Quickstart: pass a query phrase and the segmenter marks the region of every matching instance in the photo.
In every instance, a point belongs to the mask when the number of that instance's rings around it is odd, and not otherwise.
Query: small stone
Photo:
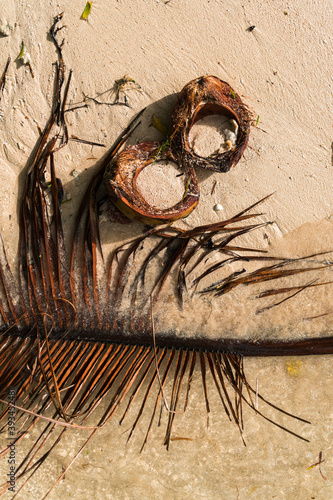
[[[218,203],[219,204],[216,204],[213,208],[215,212],[218,212],[223,210],[223,206],[222,205]]]
[[[24,53],[21,58],[23,62],[24,65],[28,65],[31,64],[31,57],[29,53],[28,52],[24,52]]]
[[[78,174],[77,169],[76,171],[75,169],[71,171],[70,175],[76,179],[79,177],[79,172]]]
[[[8,24],[4,24],[0,25],[0,34],[4,36],[9,36],[11,33],[13,29],[11,25],[7,23]]]

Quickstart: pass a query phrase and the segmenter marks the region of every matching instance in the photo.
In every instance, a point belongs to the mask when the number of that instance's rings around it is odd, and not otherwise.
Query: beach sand
[[[47,34],[55,15],[64,12],[64,59],[73,76],[69,94],[69,104],[81,104],[85,96],[93,97],[104,104],[88,101],[89,106],[66,114],[70,134],[110,147],[133,116],[147,105],[142,122],[128,142],[165,139],[151,124],[153,113],[168,127],[177,94],[187,82],[201,75],[215,75],[230,84],[248,106],[253,116],[249,145],[239,163],[226,174],[197,171],[201,194],[199,206],[180,226],[184,229],[228,218],[269,194],[275,192],[260,208],[260,221],[275,221],[272,225],[251,235],[249,243],[287,257],[299,257],[333,249],[332,70],[332,4],[309,1],[249,0],[242,2],[210,0],[121,0],[93,2],[88,21],[80,19],[86,2],[79,0],[18,1],[0,0],[0,24],[9,36],[0,36],[0,75],[8,57],[12,58],[0,106],[0,227],[11,265],[15,267],[18,239],[18,202],[24,179],[24,168],[49,115],[52,101],[56,54],[55,48]],[[116,416],[97,435],[49,498],[151,499],[168,498],[252,499],[265,500],[269,498],[325,500],[333,497],[332,356],[245,359],[248,380],[270,401],[311,422],[311,427],[268,410],[268,415],[311,441],[305,443],[266,422],[248,408],[244,408],[244,446],[237,428],[228,421],[211,380],[209,388],[211,410],[208,427],[199,375],[195,374],[188,410],[176,418],[170,452],[163,447],[164,427],[155,426],[143,454],[139,452],[150,417],[149,410],[145,413],[132,440],[126,445],[126,431],[136,416],[134,409],[120,428]],[[307,335],[333,334],[333,314],[312,322],[303,321],[304,317],[333,312],[332,284],[288,302],[285,307],[254,318],[252,304],[244,294],[216,307],[207,328],[205,303],[196,299],[186,305],[183,324],[195,309],[191,324],[200,333],[223,335],[236,332],[244,336],[269,335],[274,327],[283,327],[282,335],[297,338]],[[106,149],[71,141],[58,155],[56,167],[65,189],[64,219],[70,224],[79,198]],[[25,499],[41,499],[83,442],[85,434],[66,432],[64,440],[19,496]],[[143,231],[140,224],[122,225],[102,223],[102,241],[115,245]],[[134,80],[118,96],[131,106],[113,105],[116,95],[113,83],[126,75]],[[169,309],[160,324],[176,329],[180,318]],[[30,56],[34,79],[28,66],[17,60],[22,41]],[[38,430],[34,430],[17,448],[21,458]],[[317,466],[308,470],[317,461],[321,451],[325,460],[321,467],[326,479],[322,477]],[[0,463],[1,479],[7,472],[7,463]],[[327,270],[325,280],[332,280],[332,270]],[[218,203],[224,208],[220,212],[213,209]]]

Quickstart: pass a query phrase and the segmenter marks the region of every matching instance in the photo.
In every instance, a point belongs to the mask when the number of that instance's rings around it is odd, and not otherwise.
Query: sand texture
[[[326,286],[309,288],[292,300],[257,315],[258,310],[272,305],[272,298],[254,299],[268,286],[245,287],[212,301],[196,293],[214,280],[209,276],[199,284],[201,288],[189,287],[182,311],[174,297],[173,275],[155,312],[157,331],[213,337],[270,338],[299,338],[333,334],[333,267],[333,215],[332,192],[333,183],[332,42],[333,7],[331,2],[300,1],[218,0],[100,0],[94,2],[87,22],[81,19],[85,0],[0,0],[0,76],[9,55],[12,59],[0,105],[0,227],[11,267],[17,264],[19,204],[27,161],[50,114],[57,53],[47,34],[55,15],[64,12],[64,57],[67,69],[74,70],[68,98],[71,105],[89,104],[66,115],[70,135],[105,145],[106,149],[72,141],[56,155],[57,176],[63,180],[66,201],[62,211],[70,242],[77,204],[100,160],[135,114],[146,107],[141,123],[127,143],[165,139],[161,132],[151,126],[153,114],[168,128],[177,94],[187,82],[201,75],[214,75],[229,83],[247,104],[253,116],[249,145],[238,165],[222,175],[198,169],[201,196],[198,208],[185,220],[176,223],[183,230],[229,218],[269,194],[275,193],[256,209],[257,222],[273,222],[239,239],[238,245],[256,247],[279,257],[298,258],[321,252],[328,253],[312,259],[312,266],[326,262],[327,269],[279,282],[279,286],[307,285],[310,281],[327,282]],[[268,410],[267,415],[310,440],[309,444],[273,426],[249,409],[244,408],[245,448],[237,428],[227,420],[212,379],[207,387],[212,402],[208,428],[199,372],[195,374],[187,412],[176,417],[170,452],[163,447],[164,428],[155,425],[144,453],[139,453],[151,414],[146,411],[131,441],[126,445],[126,431],[137,415],[133,409],[121,428],[117,422],[118,413],[97,435],[49,498],[97,499],[191,499],[264,500],[272,498],[325,500],[333,497],[332,356],[312,356],[292,358],[245,359],[248,379],[267,399],[313,423],[305,424]],[[67,465],[86,436],[70,430],[45,466],[41,467],[18,498],[40,499]],[[157,206],[171,206],[183,196],[184,181],[175,170],[159,172],[160,161],[141,172],[142,195]],[[143,225],[109,222],[106,212],[101,215],[101,239],[106,252],[142,233]],[[215,138],[203,136],[197,145],[204,157],[216,149],[232,147],[234,128],[231,122],[227,133],[218,131]],[[36,429],[16,447],[21,458],[37,434]],[[217,279],[241,269],[235,263],[216,274]],[[18,60],[22,40],[31,60]],[[321,466],[324,478],[315,464],[321,451],[325,460]],[[0,464],[0,479],[8,472],[4,460]],[[207,263],[203,262],[192,278],[199,276]],[[221,257],[216,253],[208,264],[216,263]],[[114,85],[126,75],[124,86]],[[250,273],[253,263],[243,264]],[[156,178],[162,187],[155,191]],[[223,210],[213,210],[218,203]]]
[[[136,182],[136,186],[139,192],[150,205],[160,208],[169,208],[177,204],[181,199],[185,191],[184,179],[182,172],[174,163],[166,161],[157,161],[142,170],[138,176]]]
[[[234,120],[230,120],[226,117],[222,115],[207,115],[206,117],[195,123],[191,129],[189,137],[190,143],[195,153],[203,157],[207,157],[213,154],[219,154],[228,151],[234,147],[236,143],[238,128],[238,123]]]

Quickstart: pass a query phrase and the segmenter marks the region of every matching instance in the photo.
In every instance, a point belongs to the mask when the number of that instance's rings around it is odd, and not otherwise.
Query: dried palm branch
[[[90,433],[59,478],[56,485],[98,430],[108,422],[126,398],[127,403],[121,423],[138,398],[142,401],[128,437],[133,434],[147,406],[148,399],[153,400],[153,408],[143,447],[147,441],[161,401],[168,416],[164,443],[169,449],[175,417],[187,409],[194,370],[200,373],[208,416],[210,409],[208,387],[211,380],[215,386],[228,419],[234,421],[243,434],[242,404],[246,404],[264,418],[293,435],[306,441],[304,437],[274,421],[255,407],[254,396],[288,416],[306,422],[270,403],[251,387],[244,372],[243,356],[254,356],[333,353],[332,337],[285,341],[181,336],[155,329],[153,313],[160,303],[166,282],[181,303],[190,290],[196,293],[203,280],[215,273],[228,262],[260,263],[255,271],[231,272],[221,280],[202,289],[200,293],[222,295],[241,287],[324,269],[330,263],[313,261],[314,255],[302,260],[263,255],[262,250],[237,244],[238,237],[261,228],[264,223],[248,223],[260,215],[251,212],[264,198],[230,219],[184,231],[173,226],[155,227],[118,247],[107,260],[103,254],[99,226],[99,202],[106,169],[137,124],[140,114],[129,125],[103,159],[84,193],[76,218],[72,249],[66,250],[61,210],[62,184],[56,176],[56,154],[68,141],[65,109],[70,80],[66,78],[61,45],[57,40],[61,16],[57,16],[50,31],[59,53],[53,104],[50,117],[31,157],[21,202],[19,254],[18,268],[13,274],[9,266],[3,242],[0,237],[0,403],[0,431],[6,433],[8,417],[13,418],[13,437],[0,451],[0,457],[6,457],[39,422],[39,435],[15,470],[14,477],[22,489],[49,457],[66,432],[79,428]],[[295,287],[279,285],[276,289],[265,291],[262,297],[295,292]],[[200,265],[218,253],[224,260],[207,268],[195,277]],[[0,486],[0,495],[11,488],[12,476]],[[328,283],[311,283],[296,289],[304,293],[311,287]],[[96,411],[103,401],[106,405],[97,419]],[[166,390],[171,381],[171,391]]]

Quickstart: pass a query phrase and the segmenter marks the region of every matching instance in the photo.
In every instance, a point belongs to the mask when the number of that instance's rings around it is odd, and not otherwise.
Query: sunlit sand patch
[[[194,152],[198,155],[203,157],[207,157],[213,154],[220,154],[228,151],[236,145],[238,130],[238,123],[233,119],[229,119],[227,116],[214,114],[215,115],[208,115],[197,121],[190,130],[189,139]]]
[[[184,192],[184,177],[176,164],[170,161],[157,161],[142,170],[137,177],[136,184],[138,190],[147,203],[161,209],[169,208],[174,206],[182,199]]]

